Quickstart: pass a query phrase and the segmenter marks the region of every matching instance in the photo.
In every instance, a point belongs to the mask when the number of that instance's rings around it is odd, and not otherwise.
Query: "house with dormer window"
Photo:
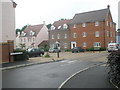
[[[56,21],[54,22],[49,30],[49,44],[50,48],[56,48],[56,46],[62,51],[68,49],[70,49],[70,33],[69,24],[71,20],[58,20],[60,21]]]
[[[36,48],[41,46],[39,45],[44,42],[46,42],[47,45],[48,41],[48,29],[45,24],[41,24],[37,25],[31,25],[27,26],[27,27],[23,32],[22,30],[21,34],[18,34],[17,39],[19,36],[19,40],[16,41],[19,41],[19,46],[17,44],[17,47],[21,47],[20,46],[20,45],[24,45],[25,46],[24,49],[32,48]]]

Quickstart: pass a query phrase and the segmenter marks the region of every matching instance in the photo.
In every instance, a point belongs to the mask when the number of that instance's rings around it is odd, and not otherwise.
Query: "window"
[[[110,22],[110,27],[112,27],[112,22]]]
[[[26,38],[24,38],[24,42],[26,42]]]
[[[26,33],[22,31],[21,36],[25,36],[26,34]]]
[[[94,45],[94,47],[101,47],[101,43],[99,42],[95,42]]]
[[[95,23],[95,26],[99,26],[99,22],[97,20]]]
[[[57,34],[57,39],[60,39],[60,34]]]
[[[53,26],[51,26],[51,30],[54,30],[56,28]]]
[[[30,31],[30,36],[33,36],[35,33],[36,32]]]
[[[83,45],[83,47],[87,47],[87,43],[84,42]]]
[[[67,34],[64,34],[64,38],[66,39],[67,38]]]
[[[73,35],[73,38],[77,38],[77,34],[75,32]]]
[[[54,39],[54,35],[52,35],[52,39]]]
[[[87,35],[86,31],[85,33],[84,31],[82,34],[83,37],[86,37]]]
[[[33,43],[35,41],[34,37],[33,39]]]
[[[99,31],[96,31],[95,34],[96,37],[99,37]]]
[[[110,33],[110,37],[113,37],[113,33],[111,31]]]
[[[63,29],[67,29],[68,28],[67,24],[64,24],[63,27]]]
[[[60,27],[62,26],[58,26],[58,29],[62,28]]]
[[[82,27],[86,27],[86,23],[82,23]]]
[[[107,31],[107,37],[109,37],[109,31]]]
[[[75,25],[74,23],[73,28],[76,28],[76,24]]]
[[[106,22],[107,26],[109,26],[109,22],[108,21]]]

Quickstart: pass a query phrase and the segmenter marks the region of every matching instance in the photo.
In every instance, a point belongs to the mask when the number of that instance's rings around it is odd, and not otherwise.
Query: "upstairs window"
[[[77,34],[75,32],[73,35],[73,38],[77,38]]]
[[[96,21],[95,24],[95,26],[99,26],[99,21]]]
[[[109,22],[108,21],[106,22],[107,26],[109,26]]]
[[[107,37],[109,37],[109,31],[107,31]]]
[[[26,34],[26,33],[22,31],[21,36],[25,36]]]
[[[86,27],[86,23],[82,23],[82,27]]]
[[[96,31],[95,33],[95,37],[99,37],[99,31]]]
[[[83,37],[86,37],[87,35],[86,31],[85,33],[84,31],[82,34]]]
[[[64,34],[64,38],[66,39],[67,38],[67,34]]]
[[[54,39],[54,35],[52,35],[52,39]]]
[[[112,22],[110,22],[110,27],[112,27]]]
[[[63,24],[63,29],[67,29],[68,28],[67,24]]]
[[[74,23],[73,28],[76,28],[76,24],[75,25]]]
[[[57,39],[60,39],[60,34],[57,34]]]
[[[60,27],[62,26],[58,26],[58,29],[62,28]]]
[[[51,29],[51,30],[55,30],[55,28],[52,24]]]
[[[35,34],[35,32],[31,31],[30,32],[30,36],[36,35]]]

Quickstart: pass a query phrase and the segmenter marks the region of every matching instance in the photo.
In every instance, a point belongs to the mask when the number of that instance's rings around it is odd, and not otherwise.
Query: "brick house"
[[[69,26],[70,20],[58,20],[60,21],[56,21],[54,22],[49,30],[49,42],[50,48],[55,48],[56,46],[57,45],[60,50],[70,49],[70,31]]]
[[[112,16],[110,10],[110,6],[108,5],[109,6],[105,9],[98,10],[82,13],[75,14],[75,15],[71,21],[70,25],[71,35],[70,33],[71,44],[71,48],[76,47],[81,47],[85,49],[93,47],[107,47],[107,44],[111,42],[116,42],[116,25],[113,21]]]
[[[1,27],[0,32],[0,54],[1,52],[0,57],[0,63],[5,63],[12,62],[14,61],[13,56],[10,55],[10,53],[12,53],[15,47],[15,36],[16,38],[15,31],[15,9],[17,4],[12,0],[0,0],[0,21],[1,19],[0,24],[0,29]]]
[[[40,46],[40,44],[44,42],[45,40],[45,42],[48,41],[48,29],[45,24],[40,24],[38,25],[31,25],[27,26],[27,28],[23,31],[22,32],[20,36],[19,33],[17,37],[16,38],[17,42],[18,40],[17,44],[18,46],[18,43],[24,46],[23,48],[25,49],[32,48],[38,48],[36,47]],[[19,40],[18,38],[19,36]],[[18,47],[20,47],[19,45]]]

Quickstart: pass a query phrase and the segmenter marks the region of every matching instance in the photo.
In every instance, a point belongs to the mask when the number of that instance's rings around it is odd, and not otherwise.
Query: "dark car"
[[[80,52],[84,52],[85,50],[80,47],[76,47],[72,48],[72,53],[76,53],[77,51],[77,53]]]
[[[44,50],[39,48],[31,48],[33,49],[28,49],[27,52],[29,57],[41,56],[44,55]]]

